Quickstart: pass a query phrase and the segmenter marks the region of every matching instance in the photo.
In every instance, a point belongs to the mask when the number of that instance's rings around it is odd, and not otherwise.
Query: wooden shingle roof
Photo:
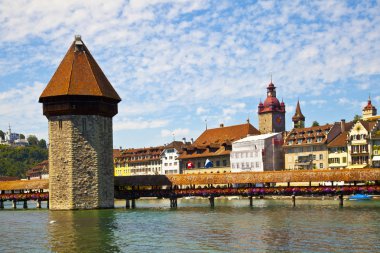
[[[79,36],[75,36],[77,37],[70,47],[47,86],[42,93],[40,97],[40,103],[45,98],[61,96],[92,96],[108,98],[117,101],[121,101],[120,97],[114,89],[101,69]]]

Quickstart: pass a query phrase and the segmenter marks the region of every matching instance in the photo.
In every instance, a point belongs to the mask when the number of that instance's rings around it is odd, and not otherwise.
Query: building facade
[[[272,82],[267,86],[267,97],[264,102],[265,103],[260,102],[258,107],[259,129],[260,133],[262,134],[278,132],[285,132],[285,106],[284,101],[280,103],[276,96],[276,88]]]
[[[48,118],[49,132],[49,207],[54,210],[77,209],[112,208],[114,204],[113,167],[113,140],[112,117],[117,114],[117,105],[121,100],[83,42],[80,36],[75,36],[75,39],[40,97],[39,102],[43,104],[43,114]]]
[[[231,168],[231,172],[255,172],[266,171],[283,170],[284,166],[284,159],[282,146],[283,142],[282,133],[273,133],[271,134],[266,134],[253,136],[249,136],[240,140],[236,141],[232,143],[232,151],[230,156]]]
[[[257,135],[261,133],[248,122],[244,124],[225,127],[222,123],[219,128],[209,129],[205,130],[195,141],[194,143],[184,148],[182,153],[180,154],[179,159],[183,167],[182,169],[184,174],[203,173],[222,173],[231,172],[230,155],[232,148],[232,142],[243,138],[249,135]]]
[[[341,131],[340,123],[328,124],[323,126],[319,126],[304,128],[293,128],[286,137],[283,145],[285,156],[285,169],[290,170],[303,170],[322,169],[326,169],[329,167],[328,160],[328,149],[327,144],[339,135]]]
[[[178,158],[182,152],[182,150],[191,144],[190,142],[186,142],[186,139],[184,139],[183,142],[178,141],[174,141],[171,143],[165,146],[163,151],[161,155],[161,163],[162,165],[161,174],[181,174],[183,166],[181,166],[180,161]]]
[[[27,171],[26,174],[28,180],[41,179],[48,179],[49,177],[49,161],[47,160],[45,160],[35,166]]]
[[[344,119],[341,122],[341,132],[337,137],[327,144],[328,150],[328,163],[329,168],[334,169],[342,169],[347,168],[348,164],[348,152],[347,148],[348,134],[348,130],[352,128],[351,127],[355,123],[351,122],[346,123]]]

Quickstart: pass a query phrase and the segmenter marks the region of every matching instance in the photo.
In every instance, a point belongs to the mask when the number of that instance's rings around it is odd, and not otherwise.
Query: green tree
[[[0,132],[0,138],[4,140],[5,139],[5,135],[3,131],[1,129]]]
[[[25,139],[25,135],[24,134],[20,134],[20,139]]]
[[[317,126],[319,126],[319,123],[317,121],[313,121],[312,126],[312,127]]]
[[[361,119],[361,116],[357,114],[354,116],[353,122],[355,123]]]
[[[33,146],[37,146],[39,142],[37,137],[34,135],[29,135],[27,139],[27,140],[29,144],[29,145]]]
[[[46,149],[47,147],[46,141],[44,139],[40,139],[42,140],[39,140],[38,145],[40,148]]]

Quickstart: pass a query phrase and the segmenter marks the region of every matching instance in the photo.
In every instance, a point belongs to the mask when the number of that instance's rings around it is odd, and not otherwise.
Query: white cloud
[[[349,2],[339,1],[320,2],[270,1],[246,4],[232,1],[173,1],[167,0],[97,1],[52,0],[24,1],[3,1],[0,7],[0,85],[0,96],[24,96],[14,88],[14,83],[41,83],[40,91],[51,77],[73,39],[73,34],[81,34],[84,41],[103,70],[122,98],[117,117],[125,120],[116,120],[115,129],[130,129],[147,128],[151,125],[162,126],[189,114],[193,126],[198,118],[193,115],[205,116],[216,121],[234,121],[238,115],[253,106],[257,106],[259,97],[265,99],[265,88],[272,72],[278,91],[278,97],[293,98],[307,96],[308,104],[324,107],[333,100],[339,106],[360,106],[359,97],[354,98],[353,86],[360,91],[369,89],[379,81],[380,69],[380,16],[377,3],[366,2],[352,7]],[[46,123],[41,115],[41,105],[35,104],[40,92],[36,91],[22,100],[0,99],[3,121],[22,121],[40,131],[46,128]],[[13,108],[14,101],[21,101],[19,110]],[[23,84],[18,88],[26,92],[30,86]],[[190,126],[175,125],[179,129]],[[287,105],[288,113],[293,108]],[[24,116],[16,117],[16,113]]]
[[[173,136],[176,140],[178,139],[182,139],[184,137],[189,135],[190,131],[189,129],[185,128],[178,128],[180,129],[169,130],[167,129],[161,130],[161,137],[168,137]]]
[[[169,122],[166,120],[144,120],[140,119],[138,120],[131,120],[119,121],[115,122],[114,127],[113,127],[115,131],[128,130],[133,130],[139,129],[137,130],[153,128],[158,128],[167,126]]]

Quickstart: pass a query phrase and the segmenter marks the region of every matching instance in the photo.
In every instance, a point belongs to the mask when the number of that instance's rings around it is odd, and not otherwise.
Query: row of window
[[[258,151],[253,151],[255,152],[233,152],[230,154],[231,158],[243,158],[254,157],[258,157]]]
[[[347,158],[345,157],[341,157],[343,158],[329,158],[328,160],[329,164],[335,163],[339,164],[340,163],[347,163]]]
[[[260,168],[261,166],[260,167],[260,162],[243,162],[241,163],[233,163],[231,164],[232,168],[233,169],[237,169],[242,168],[240,169],[249,168]]]

